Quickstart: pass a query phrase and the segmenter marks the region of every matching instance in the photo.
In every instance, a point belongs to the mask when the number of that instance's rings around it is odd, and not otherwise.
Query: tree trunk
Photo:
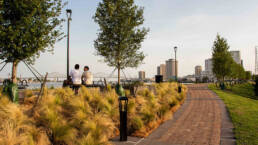
[[[118,85],[120,85],[120,67],[118,67]]]
[[[11,80],[12,78],[12,83],[17,84],[17,70],[18,62],[16,61],[14,61],[12,65],[12,75]]]

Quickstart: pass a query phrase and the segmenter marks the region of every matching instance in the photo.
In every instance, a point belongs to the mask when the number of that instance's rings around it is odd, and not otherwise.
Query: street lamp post
[[[177,46],[174,47],[175,57],[175,79],[176,83],[178,79],[177,76],[177,57],[176,53],[178,48]]]
[[[72,10],[71,9],[67,9],[66,11],[67,17],[67,26],[68,24],[67,31],[67,81],[69,81],[69,50],[70,52],[69,48],[70,49],[69,47],[70,43],[69,45],[70,41],[70,22],[72,19],[71,18],[72,14]]]

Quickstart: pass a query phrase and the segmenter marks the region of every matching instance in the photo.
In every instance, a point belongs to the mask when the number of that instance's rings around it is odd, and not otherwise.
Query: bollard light
[[[120,120],[120,141],[127,141],[127,114],[128,98],[126,97],[119,97],[119,104]]]
[[[182,91],[182,86],[180,82],[179,81],[178,89],[178,93],[181,93]]]

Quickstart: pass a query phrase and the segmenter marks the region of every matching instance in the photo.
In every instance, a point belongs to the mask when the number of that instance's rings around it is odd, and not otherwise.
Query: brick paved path
[[[235,145],[234,135],[232,131],[233,126],[226,110],[223,102],[211,91],[207,87],[207,85],[189,85],[188,96],[186,101],[182,107],[177,111],[172,119],[163,124],[149,136],[144,139],[130,138],[128,142],[121,143],[117,142],[114,144],[119,145],[130,145],[134,144],[141,145]]]

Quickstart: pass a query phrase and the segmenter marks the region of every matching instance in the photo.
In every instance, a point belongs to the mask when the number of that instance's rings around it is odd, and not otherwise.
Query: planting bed
[[[99,89],[88,89],[84,87],[80,89],[79,95],[74,95],[74,92],[70,88],[61,89],[45,90],[41,100],[32,112],[32,110],[36,97],[33,93],[27,92],[28,96],[24,98],[24,101],[19,105],[11,103],[8,98],[0,94],[0,144],[17,145],[48,145],[52,144],[57,145],[106,145],[110,144],[109,139],[119,135],[119,120],[118,97],[113,89],[103,92],[99,91]],[[142,137],[146,136],[163,122],[169,118],[185,99],[187,90],[183,85],[183,90],[181,94],[177,93],[177,83],[165,83],[163,84],[154,84],[155,91],[151,91],[148,89],[142,89],[137,92],[136,97],[130,94],[130,91],[126,91],[126,94],[129,99],[128,106],[128,130],[130,135]]]

